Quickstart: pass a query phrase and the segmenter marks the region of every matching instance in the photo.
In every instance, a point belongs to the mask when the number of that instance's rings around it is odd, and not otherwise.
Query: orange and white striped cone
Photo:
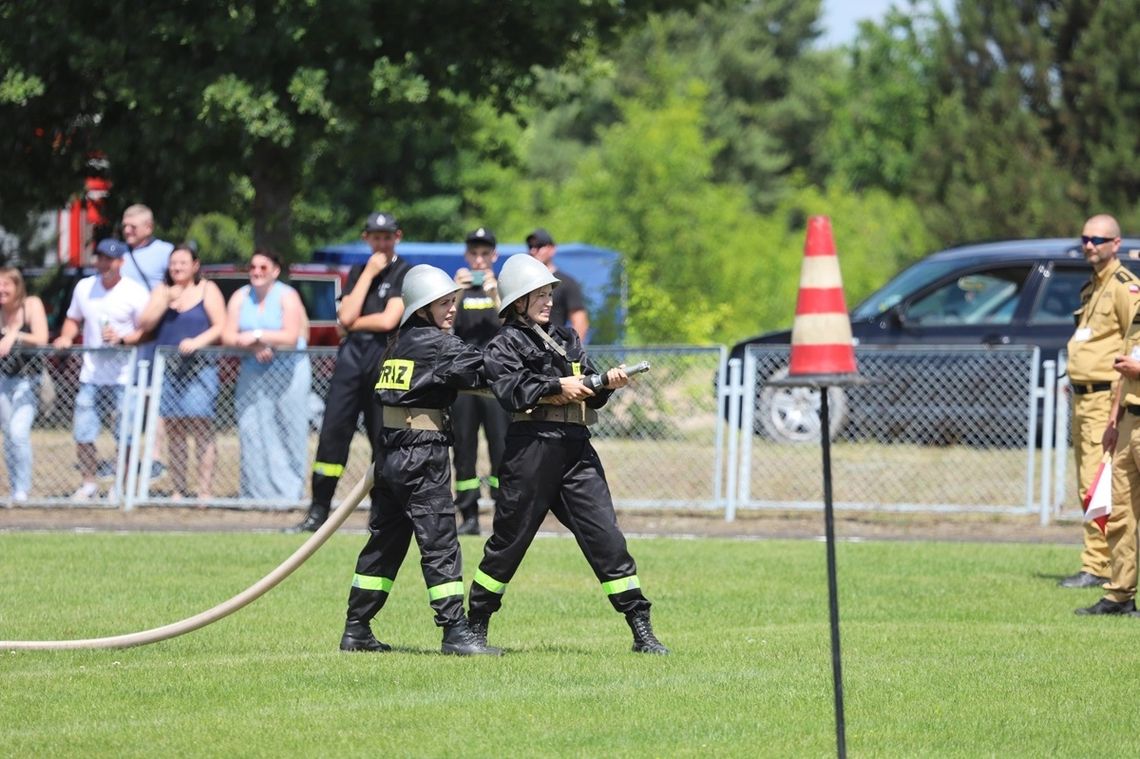
[[[824,215],[809,218],[804,251],[804,257],[791,340],[791,355],[788,378],[840,378],[857,373],[850,320],[845,303],[838,261],[829,218]]]

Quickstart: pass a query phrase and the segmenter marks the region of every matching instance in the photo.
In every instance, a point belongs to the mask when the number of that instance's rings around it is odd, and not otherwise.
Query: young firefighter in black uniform
[[[479,639],[485,642],[490,616],[501,607],[503,594],[549,510],[572,532],[614,608],[624,614],[632,631],[634,652],[666,654],[668,650],[655,638],[650,621],[650,603],[642,593],[634,560],[627,550],[625,537],[619,528],[601,462],[591,443],[587,425],[596,419],[596,409],[604,405],[612,391],[629,383],[624,367],[608,370],[605,387],[594,393],[583,381],[583,375],[598,375],[574,330],[549,324],[553,289],[559,281],[542,263],[522,253],[508,259],[499,277],[505,324],[484,350],[484,371],[496,397],[512,414],[500,471],[500,489],[491,535],[469,593],[469,622]]]
[[[338,321],[347,332],[339,347],[328,391],[312,475],[310,508],[304,520],[289,532],[315,531],[326,521],[337,484],[343,472],[359,415],[363,412],[370,445],[374,444],[380,410],[374,399],[375,387],[381,357],[386,347],[388,334],[397,328],[404,310],[400,287],[410,266],[396,255],[396,246],[401,237],[399,224],[391,214],[376,212],[368,216],[361,236],[373,251],[370,258],[360,270],[354,270],[338,310]]]
[[[414,534],[420,550],[422,570],[437,625],[444,628],[441,652],[462,655],[500,653],[499,649],[489,648],[471,631],[464,615],[461,558],[451,493],[450,438],[443,411],[454,401],[458,390],[484,385],[481,353],[448,332],[455,317],[458,285],[442,270],[422,264],[407,271],[403,292],[407,308],[400,328],[383,357],[376,392],[382,405],[382,428],[377,438],[375,481],[368,540],[358,558],[349,597],[346,624],[340,647],[343,651],[385,651],[391,648],[374,637],[369,624],[385,603]]]
[[[479,535],[479,511],[480,481],[476,472],[479,427],[482,426],[487,443],[491,469],[489,480],[492,500],[498,497],[498,471],[503,451],[508,420],[506,413],[494,398],[460,393],[451,409],[451,418],[454,437],[454,453],[456,508],[463,520],[458,529],[460,535]],[[492,267],[498,256],[495,235],[488,229],[481,227],[467,235],[465,255],[467,266],[456,271],[456,282],[464,287],[460,294],[453,333],[470,345],[482,349],[500,329],[498,286]]]

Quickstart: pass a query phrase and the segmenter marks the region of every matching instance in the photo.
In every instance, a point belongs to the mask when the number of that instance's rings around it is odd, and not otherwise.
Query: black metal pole
[[[820,397],[820,412],[823,467],[825,535],[826,540],[830,627],[837,742],[837,755],[842,759],[846,758],[845,727],[840,642],[838,601],[831,474],[829,415],[827,386],[819,387]]]

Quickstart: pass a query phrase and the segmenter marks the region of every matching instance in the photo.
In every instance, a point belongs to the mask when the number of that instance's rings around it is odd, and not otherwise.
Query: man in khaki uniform
[[[1114,365],[1122,378],[1111,409],[1109,432],[1105,439],[1115,441],[1112,469],[1112,512],[1107,523],[1107,541],[1110,551],[1110,579],[1105,585],[1105,595],[1091,607],[1077,609],[1075,613],[1083,615],[1124,614],[1139,616],[1135,604],[1137,580],[1137,520],[1140,513],[1140,315],[1136,315],[1132,323],[1124,354],[1116,358]]]
[[[1121,244],[1119,224],[1110,215],[1096,215],[1087,220],[1082,231],[1082,251],[1094,270],[1093,276],[1081,290],[1081,306],[1075,313],[1076,329],[1068,344],[1068,372],[1073,398],[1071,441],[1076,457],[1079,499],[1083,504],[1089,486],[1106,450],[1111,450],[1116,438],[1116,426],[1108,424],[1113,402],[1112,384],[1118,377],[1112,362],[1121,354],[1140,296],[1140,281],[1119,262],[1117,254]],[[1108,541],[1093,522],[1085,521],[1080,571],[1058,583],[1064,588],[1098,587],[1108,580],[1110,557]]]

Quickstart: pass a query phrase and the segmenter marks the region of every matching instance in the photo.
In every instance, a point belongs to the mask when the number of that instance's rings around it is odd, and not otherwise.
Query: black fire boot
[[[665,654],[669,653],[668,649],[655,637],[650,620],[650,614],[648,610],[643,610],[626,613],[626,620],[633,632],[633,644],[632,651],[640,653]]]
[[[457,535],[479,535],[479,508],[478,501],[480,491],[476,490],[464,491],[456,501],[456,508],[463,520],[457,528]]]
[[[461,513],[463,520],[457,529],[457,534],[462,535],[479,535],[480,533],[478,514],[478,506],[477,504],[468,509],[464,509]]]
[[[326,506],[311,505],[309,510],[304,520],[298,524],[285,530],[288,533],[315,532],[324,524],[328,517],[330,509]]]
[[[468,624],[472,632],[476,637],[481,645],[486,646],[487,642],[490,614],[481,612],[468,612]]]
[[[466,619],[445,627],[440,651],[445,654],[452,654],[464,656],[473,655],[501,655],[501,649],[487,646],[479,640],[475,632],[473,632]]]
[[[386,652],[391,650],[391,646],[376,639],[373,634],[368,623],[354,620],[349,620],[346,624],[345,630],[340,643],[340,650],[348,652],[358,651],[379,652]]]

